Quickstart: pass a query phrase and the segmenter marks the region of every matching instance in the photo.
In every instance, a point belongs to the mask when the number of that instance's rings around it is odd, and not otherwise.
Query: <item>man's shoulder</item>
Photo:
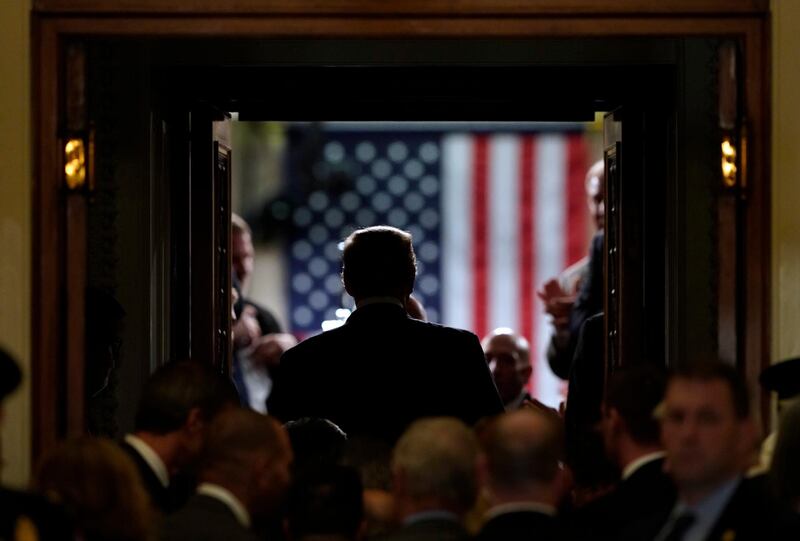
[[[441,324],[427,321],[423,321],[409,318],[408,322],[410,328],[417,332],[426,333],[456,340],[479,340],[473,332],[466,330],[448,326]]]
[[[234,540],[255,540],[256,538],[251,532],[241,525],[228,507],[222,502],[216,499],[205,495],[195,494],[182,509],[167,517],[163,523],[162,540],[192,539],[207,540],[223,538]]]

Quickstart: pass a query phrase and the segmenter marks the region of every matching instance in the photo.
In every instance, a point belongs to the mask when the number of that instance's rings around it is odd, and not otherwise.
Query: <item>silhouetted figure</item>
[[[364,528],[364,518],[362,487],[358,474],[354,469],[341,466],[330,466],[309,473],[296,479],[288,498],[288,510],[286,522],[286,536],[289,541],[356,541],[363,538]]]
[[[301,476],[307,472],[312,472],[318,470],[324,470],[341,463],[344,456],[347,443],[347,436],[339,427],[326,419],[316,418],[304,418],[295,421],[291,421],[285,425],[291,444],[294,455],[294,470],[296,474]]]
[[[413,319],[406,314],[405,304],[413,289],[416,271],[416,261],[410,235],[395,228],[380,226],[355,231],[345,242],[343,257],[343,278],[346,290],[355,299],[357,308],[344,325],[308,339],[285,353],[281,361],[281,378],[276,383],[270,402],[270,412],[285,421],[306,417],[321,417],[329,419],[342,428],[349,437],[366,435],[393,443],[408,425],[416,419],[429,416],[454,416],[471,425],[483,416],[501,413],[503,409],[477,337],[471,333]]]

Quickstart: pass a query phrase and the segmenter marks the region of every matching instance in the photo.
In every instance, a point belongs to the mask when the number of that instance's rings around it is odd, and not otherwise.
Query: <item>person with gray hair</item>
[[[440,417],[424,419],[414,422],[398,441],[393,453],[392,462],[393,491],[398,518],[403,522],[399,530],[379,539],[384,541],[425,540],[460,540],[468,538],[463,523],[465,515],[475,503],[478,491],[478,467],[479,449],[476,437],[466,425],[457,419]]]
[[[197,541],[225,539],[235,541],[252,541],[259,538],[252,532],[252,525],[260,519],[269,519],[281,506],[291,480],[290,468],[293,456],[286,430],[274,419],[249,410],[237,408],[226,411],[217,417],[212,424],[196,494],[182,510],[168,517],[163,524],[161,540],[166,541],[191,539]]]
[[[560,539],[561,532],[556,515],[556,507],[564,492],[565,484],[559,463],[563,453],[563,429],[558,419],[542,411],[528,408],[506,414],[493,420],[483,431],[481,440],[487,471],[485,488],[490,501],[490,507],[478,536],[479,540],[506,540],[534,538],[538,540]]]

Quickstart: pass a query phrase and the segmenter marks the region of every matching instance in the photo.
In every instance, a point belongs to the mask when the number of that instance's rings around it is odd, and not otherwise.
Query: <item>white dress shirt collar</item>
[[[622,473],[622,479],[625,480],[632,476],[634,473],[647,464],[656,460],[662,459],[665,455],[665,451],[658,451],[644,455],[625,466]]]
[[[145,442],[140,438],[132,434],[125,435],[124,441],[132,447],[142,458],[154,473],[164,488],[169,487],[170,481],[168,470],[164,462],[158,454]]]
[[[226,505],[231,511],[242,526],[249,530],[251,524],[250,514],[246,508],[237,497],[227,489],[219,485],[205,482],[199,485],[197,489],[197,493],[216,499]]]
[[[535,512],[551,516],[556,516],[556,508],[548,504],[537,502],[526,502],[513,502],[501,504],[491,507],[485,515],[487,521],[499,515],[517,512]]]

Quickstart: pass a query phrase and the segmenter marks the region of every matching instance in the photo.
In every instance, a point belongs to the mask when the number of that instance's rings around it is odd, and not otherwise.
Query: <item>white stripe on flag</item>
[[[535,231],[534,246],[536,251],[534,283],[537,288],[541,286],[545,280],[557,276],[565,267],[565,239],[568,225],[566,221],[564,199],[566,192],[565,180],[567,173],[567,151],[566,140],[563,136],[549,134],[538,136],[535,151]],[[552,330],[549,319],[543,312],[543,306],[537,297],[534,319],[536,328],[536,341],[532,355],[538,365],[533,368],[537,371],[535,395],[544,403],[556,407],[560,398],[557,391],[559,381],[552,373],[546,361],[546,353]]]
[[[446,325],[463,329],[472,329],[473,299],[474,292],[473,287],[472,259],[473,241],[471,236],[472,190],[472,165],[474,157],[472,151],[472,136],[461,134],[446,135],[442,141],[442,195],[442,263],[442,322]]]
[[[489,148],[489,191],[490,195],[489,208],[489,317],[489,330],[499,327],[509,327],[518,331],[519,295],[519,256],[518,252],[519,210],[518,186],[519,182],[519,140],[518,136],[502,134],[491,138]]]

